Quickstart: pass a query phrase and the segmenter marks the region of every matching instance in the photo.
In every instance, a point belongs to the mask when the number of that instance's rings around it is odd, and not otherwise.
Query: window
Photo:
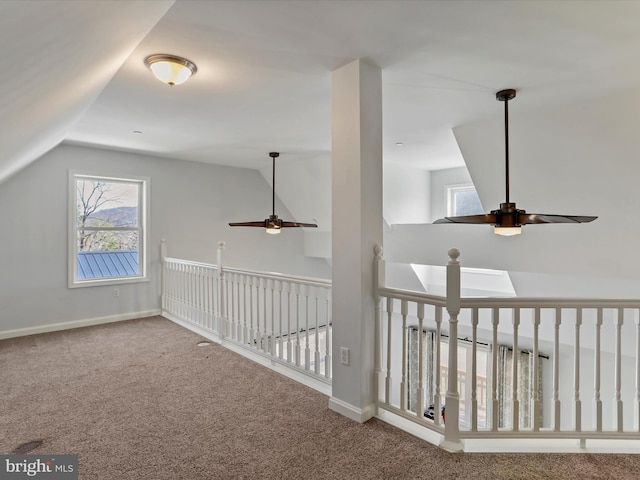
[[[423,331],[422,336],[418,336],[418,329],[412,326],[409,330],[408,351],[409,409],[415,412],[417,407],[426,412],[433,406],[435,365],[436,365],[435,350],[436,334],[432,331]],[[472,407],[471,397],[472,393],[472,343],[459,339],[457,360],[458,366],[459,416],[461,426],[469,427],[471,423]],[[486,345],[477,343],[476,389],[478,428],[487,428],[487,404],[488,394],[487,385],[489,350]],[[444,405],[448,382],[448,338],[443,336],[440,342],[441,347],[440,382],[441,406]],[[424,403],[421,407],[416,405],[416,391],[419,380],[418,376],[419,346],[419,341],[423,341],[423,383],[425,391]],[[439,407],[436,412],[441,412]],[[426,414],[427,418],[433,418]]]
[[[433,404],[435,380],[435,365],[436,335],[434,331],[424,330],[420,336],[417,328],[410,327],[408,333],[408,404],[411,411],[415,412],[418,408],[425,412],[425,417],[433,419],[434,412],[440,412]],[[543,366],[539,365],[537,378],[534,378],[533,352],[520,350],[517,355],[518,371],[519,429],[533,428],[534,398],[543,399]],[[497,381],[498,409],[498,428],[513,428],[513,351],[509,346],[498,345]],[[473,356],[472,343],[465,339],[458,339],[458,348],[457,361],[458,365],[459,423],[462,428],[470,429],[472,416],[472,367]],[[480,429],[491,428],[487,405],[490,400],[492,380],[490,376],[491,346],[479,341],[476,345],[476,379],[477,425]],[[448,384],[449,338],[443,335],[440,341],[441,354],[440,359],[440,407],[444,406]],[[422,406],[417,405],[417,391],[419,383],[419,342],[423,342],[423,368],[424,402]],[[542,401],[539,405],[539,425],[542,425]],[[546,355],[539,354],[539,360],[548,359]]]
[[[146,280],[146,231],[148,179],[131,177],[122,178],[70,172],[69,287],[89,286]]]
[[[454,185],[447,187],[447,216],[458,216],[483,214],[484,210],[474,186],[469,184],[465,185]]]

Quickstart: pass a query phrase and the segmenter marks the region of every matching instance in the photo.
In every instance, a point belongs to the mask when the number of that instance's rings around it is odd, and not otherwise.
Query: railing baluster
[[[594,400],[595,422],[595,430],[598,432],[602,432],[602,404],[600,388],[601,388],[601,328],[603,321],[603,308],[597,308],[597,317],[595,323],[595,344],[594,351],[595,355],[594,376]]]
[[[305,370],[310,370],[310,357],[311,349],[310,351],[309,330],[309,289],[305,284],[302,288],[303,288],[305,299],[305,361]]]
[[[314,289],[315,293],[314,297],[315,303],[315,340],[314,369],[315,374],[319,374],[320,370],[320,362],[321,364],[319,341],[320,337],[319,324],[319,304],[318,293],[317,289]]]
[[[287,301],[287,330],[286,353],[286,358],[289,363],[293,362],[292,361],[292,347],[291,336],[292,332],[291,325],[291,284],[288,282],[284,282],[284,289],[286,293]]]
[[[618,432],[623,432],[623,402],[621,396],[621,362],[622,358],[621,337],[621,331],[624,319],[624,308],[618,308],[618,313],[616,325],[616,336],[615,359],[615,397],[614,401],[615,409],[615,427]]]
[[[418,387],[416,393],[416,414],[419,418],[423,418],[424,410],[424,384],[423,380],[424,370],[424,339],[423,341],[424,329],[423,324],[425,307],[424,303],[417,303],[417,316],[419,324],[418,327],[418,343],[419,347],[418,349],[419,353],[418,370]]]
[[[206,327],[207,321],[206,309],[207,307],[206,282],[206,269],[203,267],[199,267],[199,283],[200,299],[200,303],[199,307],[200,313],[201,323],[203,327]]]
[[[275,281],[269,278],[267,284],[271,292],[270,296],[271,304],[271,334],[268,348],[270,356],[275,356],[275,335],[276,337],[275,328],[275,296],[274,285]],[[266,304],[265,307],[266,310]]]
[[[208,325],[208,295],[207,286],[208,274],[208,270],[204,267],[200,267],[200,273],[201,281],[200,279],[201,299],[201,315],[203,328],[207,329]]]
[[[407,330],[406,323],[408,311],[408,302],[402,299],[401,304],[402,328],[402,368],[400,388],[400,407],[403,412],[406,411],[407,399],[408,392],[407,389],[406,377],[407,363]]]
[[[477,431],[478,427],[478,411],[477,388],[477,330],[479,318],[479,313],[478,308],[472,308],[472,317],[471,321],[472,325],[472,350],[471,354],[472,358],[471,385],[471,431]]]
[[[278,313],[278,357],[282,360],[284,356],[283,347],[283,310],[282,293],[284,282],[277,282],[278,298],[278,306],[279,304]]]
[[[554,337],[554,352],[553,397],[554,421],[554,431],[560,431],[561,421],[561,402],[559,398],[559,377],[560,369],[559,371],[560,351],[560,331],[559,333],[562,317],[562,312],[561,308],[555,308],[555,321],[554,326],[555,330]]]
[[[491,428],[492,431],[497,432],[499,428],[499,419],[500,411],[499,413],[498,382],[498,329],[500,313],[499,308],[493,308],[492,312],[492,388]]]
[[[240,302],[241,291],[240,287],[241,285],[241,277],[239,274],[235,274],[234,277],[235,281],[236,301],[235,327],[235,340],[241,343],[242,339],[242,325],[240,317],[240,308],[241,300]]]
[[[248,275],[247,280],[247,284],[249,296],[249,321],[250,329],[249,333],[248,344],[252,347],[256,345],[257,332],[254,327],[255,323],[254,317],[255,318],[254,312],[253,301],[253,293],[254,277]]]
[[[260,304],[260,288],[261,278],[257,277],[254,280],[256,300],[255,306],[256,318],[256,349],[261,351],[263,343],[263,331],[261,330],[260,317],[261,319],[260,311],[261,313]]]
[[[228,272],[226,276],[227,280],[227,304],[229,309],[228,324],[229,327],[227,333],[227,337],[233,339],[235,338],[234,334],[235,326],[235,313],[234,290],[234,283],[235,273]]]
[[[435,312],[436,333],[435,346],[436,351],[435,354],[435,361],[434,378],[435,382],[434,387],[434,422],[437,426],[441,424],[441,344],[441,332],[442,316],[443,310],[441,306],[437,306]]]
[[[241,337],[240,342],[244,344],[248,343],[247,339],[248,335],[247,314],[247,295],[246,282],[247,280],[246,275],[242,274],[240,283],[241,287],[242,307],[242,320]]]
[[[512,373],[512,431],[519,431],[520,422],[519,417],[519,388],[518,373],[520,358],[518,343],[518,332],[520,321],[520,308],[513,308],[513,350]]]
[[[539,337],[540,314],[541,316],[540,308],[534,308],[533,335],[533,409],[532,413],[533,417],[532,421],[533,431],[539,431],[540,427],[540,416],[541,406],[539,378],[540,378]]]
[[[387,311],[387,343],[386,362],[387,364],[385,382],[385,404],[390,405],[391,380],[391,362],[392,346],[391,342],[392,336],[392,324],[393,302],[393,297],[386,297]]]
[[[301,362],[301,356],[300,333],[300,308],[299,295],[301,286],[297,283],[295,286],[296,306],[296,333],[295,356],[295,360],[296,366],[300,366]]]
[[[574,390],[573,395],[574,399],[575,427],[575,431],[580,432],[581,430],[581,417],[582,419],[581,411],[580,388],[580,328],[582,324],[582,308],[576,308],[576,315],[574,349]]]
[[[330,324],[330,301],[331,291],[325,288],[323,290],[325,297],[325,378],[331,378],[331,373],[332,369],[331,364],[331,356],[332,328]],[[378,394],[376,390],[376,395]]]
[[[267,296],[268,280],[262,277],[261,277],[260,281],[262,289],[262,293],[263,307],[262,309],[263,313],[262,317],[263,319],[263,325],[262,332],[263,334],[261,347],[263,352],[268,352],[270,338],[268,334]]]
[[[636,387],[635,400],[634,417],[635,429],[640,432],[640,311],[637,307],[633,309],[634,320],[636,327],[636,364],[635,368],[636,374]]]

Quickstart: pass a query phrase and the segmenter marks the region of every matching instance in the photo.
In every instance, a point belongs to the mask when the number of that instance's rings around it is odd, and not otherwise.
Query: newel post
[[[378,402],[383,392],[380,390],[384,384],[385,373],[382,369],[382,353],[383,349],[382,326],[382,300],[380,296],[380,289],[385,286],[385,264],[383,256],[383,248],[379,245],[375,245],[374,250],[373,279],[374,283],[373,288],[375,307],[375,328],[374,371],[374,391],[376,396],[374,400],[377,412]]]
[[[460,312],[460,266],[458,259],[460,253],[458,249],[453,248],[448,251],[449,261],[447,267],[447,290],[446,306],[449,316],[449,344],[448,375],[448,385],[445,400],[445,410],[446,414],[444,439],[440,446],[444,449],[452,452],[463,451],[463,444],[459,437],[459,407],[458,374],[457,356],[458,344],[458,316]]]
[[[217,254],[218,276],[218,303],[217,301],[218,309],[218,334],[221,341],[225,338],[226,331],[227,314],[226,309],[226,292],[223,265],[223,253],[225,249],[225,241],[219,241],[218,244]]]

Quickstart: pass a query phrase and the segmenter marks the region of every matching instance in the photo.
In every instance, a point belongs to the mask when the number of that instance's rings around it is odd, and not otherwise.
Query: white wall
[[[418,169],[395,163],[384,163],[383,190],[384,199],[383,213],[385,221],[390,225],[408,223],[427,223],[431,221],[430,212],[430,190],[431,174],[428,170]]]
[[[154,310],[159,308],[158,260],[160,239],[166,238],[170,256],[211,263],[216,263],[216,247],[219,240],[227,241],[226,264],[231,266],[317,277],[329,278],[330,270],[325,261],[304,257],[303,232],[291,228],[278,236],[267,236],[261,228],[229,228],[228,221],[261,220],[269,214],[270,188],[257,171],[171,160],[120,152],[66,145],[61,145],[0,185],[0,223],[3,231],[0,252],[0,331]],[[113,297],[113,287],[104,286],[67,289],[68,173],[72,169],[119,175],[150,176],[151,214],[148,239],[151,281],[119,286],[121,296]],[[284,215],[289,213],[278,201],[277,208]]]

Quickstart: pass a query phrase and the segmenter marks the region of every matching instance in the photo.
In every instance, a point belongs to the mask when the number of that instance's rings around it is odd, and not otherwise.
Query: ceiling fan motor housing
[[[265,228],[271,228],[280,229],[282,226],[282,219],[279,219],[277,215],[270,215],[268,219],[265,220]]]
[[[521,226],[520,219],[520,214],[527,214],[524,210],[517,209],[515,203],[500,203],[500,209],[491,211],[496,217],[496,221],[495,225],[501,227],[517,227]]]

